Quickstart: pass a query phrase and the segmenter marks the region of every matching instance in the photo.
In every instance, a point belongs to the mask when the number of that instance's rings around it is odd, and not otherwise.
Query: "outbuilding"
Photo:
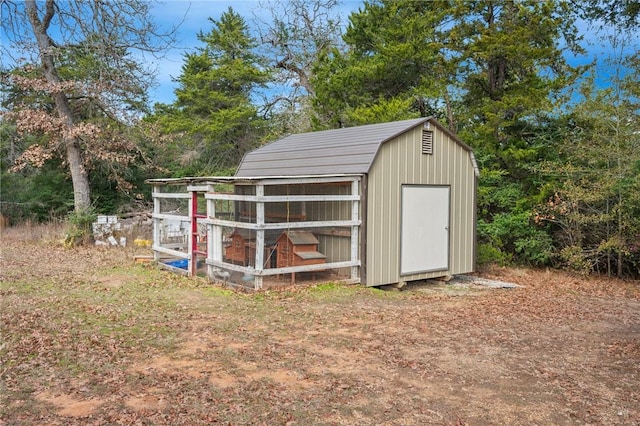
[[[249,283],[254,289],[262,288],[265,281],[288,274],[326,272],[329,279],[341,279],[369,286],[387,285],[472,272],[475,266],[476,204],[476,185],[479,172],[471,148],[434,118],[420,118],[401,121],[291,135],[263,146],[245,155],[234,177],[203,177],[149,180],[154,186],[154,248],[156,261],[167,255],[189,259],[188,273],[195,274],[200,257],[206,257],[207,275],[213,279],[223,277],[225,281]],[[189,230],[188,245],[179,247],[175,242],[163,238],[164,228],[176,221],[185,222],[180,228]]]
[[[370,287],[471,272],[475,266],[476,204],[476,187],[479,171],[471,148],[434,118],[416,119],[291,135],[246,154],[237,172],[236,177],[294,176],[354,174],[360,176],[360,282]]]

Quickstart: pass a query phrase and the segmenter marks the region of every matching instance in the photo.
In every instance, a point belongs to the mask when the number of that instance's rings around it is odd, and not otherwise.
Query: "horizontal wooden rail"
[[[360,195],[278,195],[268,196],[246,195],[232,194],[210,193],[205,193],[205,199],[229,201],[228,200],[236,201],[259,202],[267,203],[276,202],[309,202],[316,201],[320,202],[335,201],[360,201]]]
[[[185,259],[189,259],[189,254],[185,252],[170,249],[165,247],[154,245],[153,244],[152,249],[153,251],[166,254]]]
[[[155,192],[153,193],[152,194],[153,198],[175,199],[187,199],[191,198],[191,194],[189,193],[167,193]]]
[[[300,272],[322,271],[323,270],[344,268],[362,265],[359,261],[347,261],[306,265],[277,268],[270,268],[259,270],[249,267],[232,264],[221,261],[215,261],[207,258],[206,264],[220,268],[244,273],[257,276],[267,276]]]
[[[153,213],[152,216],[153,219],[155,219],[178,220],[186,222],[190,222],[191,220],[189,216],[174,215],[170,214],[157,213]]]
[[[214,218],[210,218],[208,219],[203,219],[201,223],[221,226],[257,230],[285,230],[295,228],[336,227],[346,227],[357,226],[361,224],[361,220],[323,221],[289,222],[282,222],[266,223],[259,225],[254,223],[244,222],[237,222]]]

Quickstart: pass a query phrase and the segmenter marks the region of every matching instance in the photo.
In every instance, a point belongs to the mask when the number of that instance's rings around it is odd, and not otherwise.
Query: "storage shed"
[[[479,172],[471,148],[432,117],[292,135],[271,143],[247,154],[238,169],[236,178],[323,176],[358,176],[360,200],[357,205],[360,222],[359,241],[360,282],[370,287],[472,272],[475,266],[476,205],[476,185]],[[327,248],[324,252],[329,258],[332,252]]]

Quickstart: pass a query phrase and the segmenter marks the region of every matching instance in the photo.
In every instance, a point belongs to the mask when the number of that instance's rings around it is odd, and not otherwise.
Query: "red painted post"
[[[198,194],[196,191],[192,191],[191,194],[191,251],[190,255],[191,255],[189,264],[190,270],[189,272],[190,276],[195,276],[197,269],[198,236],[198,199],[197,201]]]
[[[198,254],[207,258],[207,248],[203,251],[199,250],[198,243],[198,239],[199,235],[198,230],[198,219],[207,217],[206,215],[198,214],[198,191],[191,191],[191,248],[189,269],[189,273],[191,276],[195,276],[197,272],[197,260]]]

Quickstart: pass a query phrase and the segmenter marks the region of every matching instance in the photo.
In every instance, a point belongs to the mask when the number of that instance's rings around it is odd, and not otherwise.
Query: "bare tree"
[[[82,211],[91,208],[91,195],[89,173],[93,162],[98,161],[125,164],[137,155],[135,144],[120,129],[131,123],[145,106],[147,90],[154,81],[155,72],[144,64],[145,55],[162,54],[173,42],[174,28],[162,33],[151,19],[151,3],[142,0],[96,1],[72,0],[1,0],[2,28],[11,42],[3,48],[3,56],[13,58],[12,71],[3,73],[14,89],[20,90],[23,96],[16,96],[3,115],[15,121],[19,132],[26,135],[41,134],[40,143],[29,147],[18,161],[16,167],[27,164],[37,166],[58,153],[64,158],[72,179],[75,211]],[[46,99],[49,102],[33,102],[34,96]]]
[[[342,20],[338,12],[339,0],[276,0],[261,3],[260,8],[270,12],[271,22],[258,22],[260,38],[266,51],[265,55],[271,59],[271,65],[277,72],[277,83],[289,90],[280,92],[266,104],[274,108],[281,103],[287,110],[298,111],[308,105],[308,99],[313,98],[316,93],[312,84],[313,67],[328,50],[341,45]]]

